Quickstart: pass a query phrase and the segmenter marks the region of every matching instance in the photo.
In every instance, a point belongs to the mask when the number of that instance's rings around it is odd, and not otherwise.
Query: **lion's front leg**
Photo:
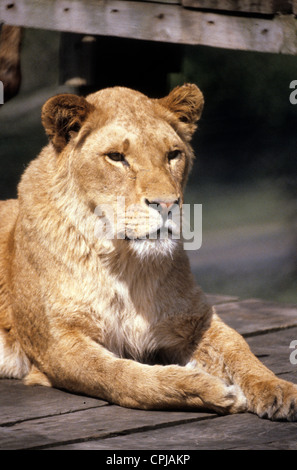
[[[203,369],[224,379],[240,387],[247,400],[248,410],[264,418],[268,418],[274,420],[283,419],[291,421],[297,421],[297,385],[280,379],[271,371],[267,368],[254,356],[244,338],[234,330],[226,325],[215,313],[211,323],[204,335],[193,357]]]
[[[47,349],[46,355],[38,366],[49,382],[55,387],[100,398],[121,406],[142,409],[197,409],[212,410],[220,414],[231,412],[235,409],[239,411],[236,387],[227,384],[219,378],[212,375],[198,368],[184,367],[176,365],[149,365],[140,363],[134,360],[119,358],[100,345],[81,333],[68,332],[60,335],[51,348]],[[31,383],[31,375],[26,383]]]

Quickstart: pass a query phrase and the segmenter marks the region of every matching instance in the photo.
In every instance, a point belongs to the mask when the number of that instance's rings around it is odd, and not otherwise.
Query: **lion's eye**
[[[179,150],[172,150],[174,151],[170,151],[167,156],[169,163],[172,160],[180,158],[181,154],[181,151]]]
[[[107,154],[107,157],[113,161],[118,162],[125,162],[125,157],[122,153],[116,152],[112,152]]]

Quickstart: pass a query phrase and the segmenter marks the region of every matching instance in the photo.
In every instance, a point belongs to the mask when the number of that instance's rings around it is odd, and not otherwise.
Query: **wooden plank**
[[[170,4],[181,4],[182,2],[182,0],[138,0],[141,1],[153,3]]]
[[[261,301],[256,299],[242,301],[216,305],[215,308],[218,314],[227,324],[235,329],[246,337],[257,334],[290,327],[297,326],[297,306],[283,305],[277,304],[279,303]]]
[[[61,415],[80,410],[100,407],[106,405],[107,402],[97,399],[73,394],[53,388],[38,386],[33,387],[24,385],[21,380],[8,380],[0,379],[0,426],[10,426],[17,422],[25,420],[54,415]]]
[[[293,0],[293,12],[296,16],[297,14],[297,0]]]
[[[263,14],[274,14],[278,12],[285,13],[292,13],[292,1],[286,0],[182,0],[182,5],[186,7],[197,8],[202,9],[221,10],[225,11]]]
[[[238,297],[232,296],[222,295],[210,294],[206,294],[207,299],[209,303],[213,305],[222,304],[229,302],[234,302],[239,300]]]
[[[116,406],[103,406],[101,407],[74,412],[57,416],[52,416],[45,418],[29,420],[7,427],[0,427],[0,450],[17,449],[29,449],[44,448],[50,445],[65,444],[86,440],[101,439],[114,435],[140,432],[144,430],[151,430],[162,426],[175,425],[186,422],[189,423],[195,420],[205,419],[216,416],[210,413],[174,412],[167,412],[157,411],[153,412],[127,409]]]
[[[287,380],[297,383],[297,364],[295,364],[295,349],[290,346],[293,341],[297,340],[297,328],[288,328],[290,329],[280,330],[275,332],[257,336],[249,337],[246,339],[253,353],[269,368],[276,374]]]
[[[60,449],[95,450],[144,450],[150,449],[159,450],[191,450],[256,449],[291,449],[297,450],[297,442],[296,438],[297,428],[297,423],[275,422],[258,418],[256,415],[246,414],[231,415],[203,421],[179,425],[173,428],[164,428],[130,435],[113,437],[104,440],[80,443],[59,447]]]
[[[107,2],[100,0],[38,0],[19,0],[15,2],[8,0],[3,0],[0,5],[0,19],[6,23],[28,27],[91,34],[149,40],[184,44],[201,45],[231,49],[291,54],[297,54],[297,21],[292,15],[277,15],[273,20],[217,14],[185,9],[179,5],[117,0],[111,0]]]

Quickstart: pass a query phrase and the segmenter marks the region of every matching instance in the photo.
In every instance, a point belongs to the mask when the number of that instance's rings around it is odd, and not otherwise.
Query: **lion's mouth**
[[[133,234],[129,235],[129,237],[126,233],[125,237],[125,241],[135,241],[150,240],[153,242],[157,240],[167,239],[171,239],[172,237],[173,232],[172,232],[171,228],[166,228],[166,230],[163,228],[156,230],[158,231],[148,233],[143,235],[144,236],[133,236]]]

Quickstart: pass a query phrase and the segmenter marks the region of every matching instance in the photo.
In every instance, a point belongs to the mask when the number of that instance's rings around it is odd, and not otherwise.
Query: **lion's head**
[[[203,95],[196,85],[187,84],[176,88],[167,96],[161,99],[151,99],[134,90],[118,87],[105,89],[84,98],[69,94],[58,95],[48,100],[42,109],[42,121],[59,161],[66,166],[71,179],[72,188],[89,211],[104,220],[106,234],[106,224],[111,226],[115,244],[124,242],[139,253],[150,252],[153,247],[172,250],[177,242],[171,235],[172,226],[167,217],[168,211],[182,205],[184,189],[193,160],[193,153],[190,142],[203,108]],[[162,229],[167,228],[167,237],[159,237]]]

